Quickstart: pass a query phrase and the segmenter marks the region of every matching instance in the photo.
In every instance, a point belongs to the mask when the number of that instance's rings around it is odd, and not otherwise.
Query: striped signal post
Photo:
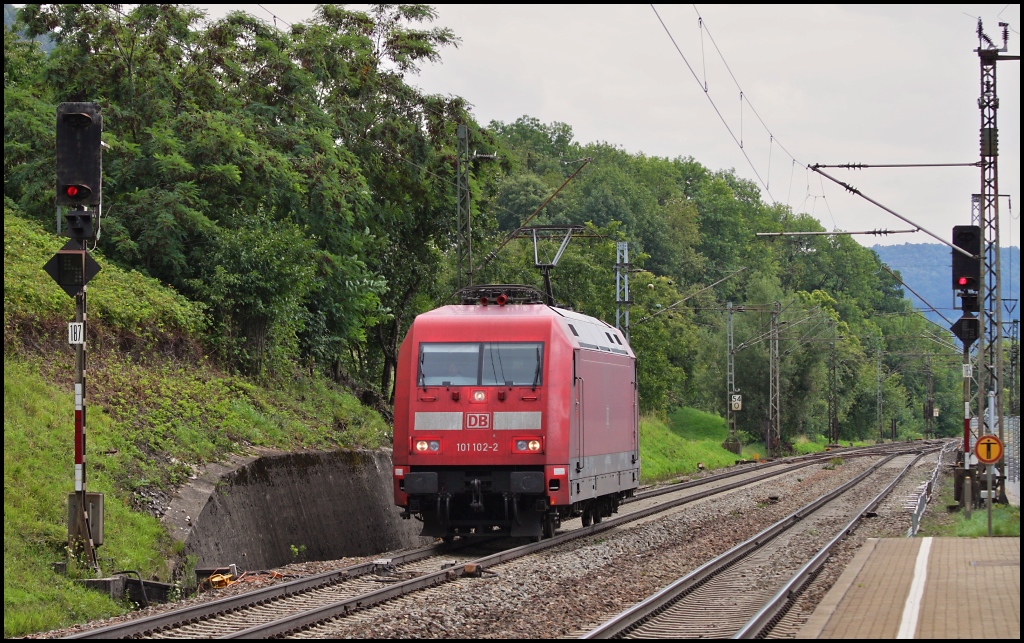
[[[86,303],[86,285],[99,271],[100,267],[86,250],[86,240],[73,238],[44,266],[44,270],[52,277],[62,289],[75,299],[75,320],[68,325],[68,342],[75,348],[74,427],[74,492],[69,495],[68,530],[68,551],[82,554],[90,567],[98,570],[91,530],[95,523],[89,516],[89,496],[86,492],[86,352],[87,322]],[[91,494],[94,502],[102,512],[102,494]]]
[[[76,324],[79,330],[78,340],[75,344],[76,356],[75,409],[75,468],[74,515],[69,517],[69,551],[80,552],[89,566],[99,573],[99,568],[92,530],[93,522],[90,512],[91,507],[86,489],[86,406],[85,401],[86,379],[86,338],[87,322],[86,305],[87,289],[84,284],[81,290],[75,295],[76,311]],[[74,339],[73,333],[69,331],[69,339]]]
[[[972,366],[970,360],[970,344],[964,341],[963,346],[963,363],[962,363],[964,411],[963,438],[963,461],[964,469],[963,488],[961,497],[967,518],[970,519],[973,501],[971,485],[971,472],[970,457],[971,453],[970,442],[971,398],[971,390]]]

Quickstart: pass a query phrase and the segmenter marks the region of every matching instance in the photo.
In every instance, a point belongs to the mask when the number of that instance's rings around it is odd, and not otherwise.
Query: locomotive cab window
[[[419,365],[417,380],[419,386],[537,386],[541,384],[543,357],[543,342],[474,342],[470,343],[424,343],[420,345]]]

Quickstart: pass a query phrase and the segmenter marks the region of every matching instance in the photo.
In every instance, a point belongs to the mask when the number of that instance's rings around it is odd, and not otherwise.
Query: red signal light
[[[92,191],[89,186],[82,184],[69,184],[61,187],[66,199],[72,200],[76,202],[81,202],[91,197]]]
[[[969,283],[967,277],[959,277],[958,280],[958,284],[961,286],[965,286]]]

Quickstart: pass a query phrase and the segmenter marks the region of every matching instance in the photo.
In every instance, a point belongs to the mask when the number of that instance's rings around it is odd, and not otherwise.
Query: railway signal
[[[62,215],[68,227],[67,234],[72,239],[45,264],[44,269],[68,295],[75,298],[75,321],[69,324],[68,339],[75,348],[75,405],[74,438],[75,470],[74,491],[69,494],[68,515],[68,551],[83,553],[86,562],[95,572],[100,573],[95,547],[102,543],[103,506],[102,494],[86,493],[86,340],[87,336],[86,285],[101,270],[98,264],[88,253],[87,242],[97,238],[102,197],[102,118],[100,106],[93,102],[69,102],[59,104],[56,114],[55,202],[57,207],[57,233],[61,232]]]
[[[955,290],[977,292],[980,284],[981,268],[980,262],[981,244],[981,238],[980,227],[975,225],[953,226],[952,240],[954,245],[972,256],[968,256],[955,250],[952,253],[952,285]]]
[[[93,102],[68,102],[58,105],[56,119],[56,205],[61,206],[98,206],[102,199],[102,163],[101,144],[102,118],[100,106]]]
[[[962,317],[949,327],[966,348],[978,340],[980,332],[980,320],[970,313],[979,311],[979,293],[981,274],[981,228],[976,225],[953,226],[952,241],[955,248],[952,252],[952,286],[961,300]]]

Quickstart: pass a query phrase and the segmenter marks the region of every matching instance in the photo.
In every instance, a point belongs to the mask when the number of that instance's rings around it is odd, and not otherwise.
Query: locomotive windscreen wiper
[[[501,361],[501,352],[500,347],[493,343],[488,344],[484,344],[489,354],[488,357],[490,358],[492,374],[495,382],[505,382],[504,366]],[[495,360],[495,355],[497,356],[497,360]]]
[[[541,358],[541,350],[539,346],[536,349],[537,364],[532,385],[532,390],[535,390],[537,386],[540,379],[542,363]]]

